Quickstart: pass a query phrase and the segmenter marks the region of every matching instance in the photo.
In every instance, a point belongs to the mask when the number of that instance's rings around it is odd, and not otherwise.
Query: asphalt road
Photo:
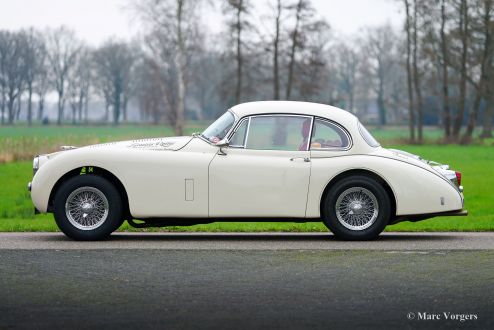
[[[494,234],[386,234],[374,242],[341,242],[328,235],[314,234],[117,234],[106,242],[84,243],[69,241],[59,234],[17,234],[0,234],[0,329],[32,328],[39,329],[71,328],[132,329],[258,329],[413,328],[465,328],[492,329],[494,325],[493,303],[494,283]]]
[[[475,233],[457,233],[450,232],[446,233],[382,233],[377,240],[364,242],[350,242],[340,241],[328,233],[119,233],[113,234],[109,240],[97,242],[76,242],[69,239],[60,233],[0,233],[0,249],[80,249],[84,250],[99,249],[155,249],[178,250],[296,250],[304,249],[311,250],[463,250],[494,249],[494,233],[483,232]]]

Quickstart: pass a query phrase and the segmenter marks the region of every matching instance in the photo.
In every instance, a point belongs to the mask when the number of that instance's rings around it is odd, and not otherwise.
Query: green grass
[[[494,147],[482,145],[467,146],[443,145],[424,145],[420,146],[396,145],[394,147],[418,154],[425,158],[448,164],[462,172],[465,191],[465,205],[470,213],[468,217],[453,217],[437,218],[414,223],[406,222],[387,227],[387,230],[396,231],[489,231],[494,230],[494,214],[493,210],[494,202]],[[27,182],[31,179],[31,162],[13,162],[5,164],[0,164],[0,231],[57,231],[52,215],[34,215],[33,208],[26,187]],[[160,229],[148,229],[152,231],[161,230],[186,231],[326,231],[325,227],[319,223],[298,224],[294,223],[216,223],[207,225],[200,225],[189,227],[171,227]],[[119,230],[135,230],[126,224]]]
[[[33,155],[57,151],[63,145],[73,145],[80,146],[122,140],[155,137],[170,136],[174,135],[173,129],[169,126],[131,125],[122,125],[117,127],[109,126],[37,126],[30,127],[26,126],[6,126],[0,127],[0,163],[5,163],[15,161],[19,161],[32,159]],[[203,122],[189,124],[186,129],[186,134],[190,134],[194,132],[202,131],[207,124]]]

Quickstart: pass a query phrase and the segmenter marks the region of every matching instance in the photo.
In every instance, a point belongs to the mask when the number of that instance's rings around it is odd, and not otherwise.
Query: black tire
[[[344,240],[368,240],[375,239],[384,229],[389,222],[391,214],[391,209],[389,197],[383,186],[375,180],[369,177],[361,175],[357,175],[341,179],[333,185],[328,192],[323,203],[322,216],[324,224],[332,231],[337,238]],[[351,196],[352,191],[359,193],[363,193],[368,196],[373,195],[378,204],[377,216],[373,222],[369,221],[360,227],[363,229],[357,229],[358,225],[351,230],[352,224],[344,220],[346,217],[340,214],[341,221],[338,217],[336,205],[339,197],[343,199],[345,195]],[[359,207],[356,212],[364,205],[359,203]],[[374,202],[366,204],[372,205]]]
[[[109,237],[111,233],[119,227],[123,221],[123,209],[121,196],[113,184],[104,178],[99,176],[86,174],[70,178],[61,185],[57,191],[54,198],[54,214],[55,220],[58,226],[63,233],[74,240],[91,241],[104,239]],[[68,217],[66,213],[66,204],[67,200],[72,193],[79,189],[87,189],[91,189],[99,194],[99,192],[103,194],[107,201],[107,216],[95,229],[81,229],[75,226]]]

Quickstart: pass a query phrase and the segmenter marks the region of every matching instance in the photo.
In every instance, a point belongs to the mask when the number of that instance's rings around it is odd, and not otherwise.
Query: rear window
[[[372,147],[379,147],[380,145],[377,141],[360,122],[358,124],[360,133],[364,140]]]

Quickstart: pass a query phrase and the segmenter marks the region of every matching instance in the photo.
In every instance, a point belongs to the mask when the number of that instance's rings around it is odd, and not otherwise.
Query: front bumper
[[[30,193],[32,189],[32,182],[30,182],[27,184],[27,188]],[[36,214],[40,214],[41,212],[36,208],[34,208],[34,213]]]

